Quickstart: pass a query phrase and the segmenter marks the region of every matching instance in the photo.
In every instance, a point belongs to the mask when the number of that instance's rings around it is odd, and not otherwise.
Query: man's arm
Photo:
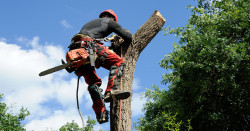
[[[112,20],[110,20],[109,24],[109,28],[110,28],[112,32],[116,33],[118,35],[123,38],[126,43],[131,43],[132,41],[132,35],[127,29],[123,28],[116,22]]]

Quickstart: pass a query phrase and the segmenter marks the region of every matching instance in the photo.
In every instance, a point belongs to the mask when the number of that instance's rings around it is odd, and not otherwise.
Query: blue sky
[[[163,28],[170,26],[174,28],[184,26],[191,14],[190,10],[186,9],[189,4],[194,5],[197,3],[192,0],[131,0],[121,1],[111,0],[107,1],[95,0],[75,0],[71,1],[67,0],[9,0],[0,2],[0,57],[2,61],[0,65],[0,93],[4,94],[4,101],[9,105],[14,104],[13,112],[17,112],[21,106],[27,107],[31,114],[25,122],[27,131],[32,130],[39,131],[47,128],[56,130],[67,122],[74,120],[81,126],[81,122],[76,107],[75,95],[76,85],[76,76],[67,73],[64,70],[44,77],[37,76],[42,70],[53,67],[60,64],[60,60],[64,59],[70,39],[74,34],[78,33],[84,24],[89,21],[98,17],[103,10],[109,9],[113,9],[118,16],[118,20],[122,27],[129,29],[133,35],[141,25],[152,15],[155,10],[159,10],[166,20],[166,22]],[[146,91],[146,88],[151,88],[153,83],[167,90],[167,86],[161,85],[161,75],[168,72],[159,66],[159,61],[165,57],[163,56],[171,53],[173,43],[179,40],[173,36],[164,36],[164,32],[159,32],[144,50],[141,54],[137,62],[135,71],[133,87],[132,112],[132,122],[136,121],[139,117],[143,116],[142,107],[143,103],[145,103],[145,99],[140,99],[140,94]],[[96,118],[92,109],[92,102],[87,90],[87,86],[82,78],[80,85],[80,107],[85,120],[90,116],[94,119]],[[102,88],[106,89],[107,80],[109,71],[102,69],[96,71],[103,80]],[[109,129],[109,123],[101,125],[97,124],[94,130],[103,129]]]

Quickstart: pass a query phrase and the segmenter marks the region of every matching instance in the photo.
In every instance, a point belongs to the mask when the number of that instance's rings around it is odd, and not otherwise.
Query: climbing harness
[[[104,49],[104,54],[99,57],[97,57],[97,54],[94,47],[96,47],[96,43],[103,44],[99,41],[103,41],[107,42],[112,40],[116,38],[115,37],[113,34],[110,38],[105,37],[105,38],[96,39],[82,34],[77,34],[72,38],[71,43],[68,48],[69,48],[70,51],[67,53],[66,58],[71,58],[66,61],[69,62],[73,60],[77,60],[73,63],[76,65],[76,68],[81,66],[82,65],[91,63],[89,64],[93,67],[95,67],[95,62],[97,58],[103,63],[103,62],[106,58],[108,56],[107,51],[108,48],[106,46]],[[78,61],[79,58],[83,58],[79,60]],[[73,65],[72,67],[74,67]]]
[[[69,48],[70,51],[67,54],[66,59],[69,53],[70,54],[76,50],[84,50],[81,52],[84,52],[84,54],[87,54],[82,57],[83,59],[79,61],[74,62],[77,63],[78,67],[80,67],[82,65],[91,63],[90,64],[93,68],[95,65],[95,61],[97,57],[96,53],[94,51],[94,45],[97,41],[95,39],[85,35],[81,34],[77,34],[71,38],[71,43],[68,48]],[[78,56],[75,57],[78,58],[82,56],[82,54],[78,53]],[[87,60],[88,60],[88,62],[84,62]],[[74,56],[73,59],[74,61]],[[68,60],[67,61],[68,63]]]

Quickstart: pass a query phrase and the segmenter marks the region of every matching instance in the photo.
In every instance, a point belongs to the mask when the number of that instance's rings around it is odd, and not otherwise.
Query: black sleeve
[[[123,38],[125,42],[130,43],[132,42],[132,34],[130,32],[123,28],[116,22],[112,20],[110,20],[109,25],[108,25],[110,30],[118,35]]]

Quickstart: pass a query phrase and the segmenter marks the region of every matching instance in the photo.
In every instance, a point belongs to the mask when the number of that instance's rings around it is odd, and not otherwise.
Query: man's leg
[[[100,124],[108,121],[108,112],[105,107],[103,100],[102,90],[100,88],[101,84],[101,80],[97,75],[95,69],[89,65],[84,65],[77,69],[75,73],[79,76],[83,76],[85,78],[85,82],[89,85],[88,90],[90,95],[93,102],[93,106],[92,107],[95,112],[97,120]]]
[[[103,101],[103,95],[101,94],[101,90],[97,84],[91,86],[89,86],[88,90],[91,96],[93,102],[93,106],[92,107],[95,112],[97,121],[101,124],[107,122],[108,122],[108,112],[105,107],[105,105]]]
[[[105,93],[104,101],[107,102],[111,102],[112,100],[112,99],[116,101],[116,100],[121,99],[125,99],[129,97],[130,96],[130,92],[123,90],[121,90],[119,86],[118,88],[116,84],[115,86],[115,80],[117,83],[116,79],[120,78],[122,75],[122,74],[125,64],[121,63],[119,67],[115,66],[116,65],[112,66],[111,65],[110,71],[108,85],[106,90]]]
[[[114,86],[115,80],[116,79],[119,77],[121,77],[123,70],[125,66],[125,64],[123,64],[124,60],[114,52],[113,51],[108,49],[109,48],[104,48],[98,55],[100,56],[105,55],[105,59],[102,64],[101,66],[109,70],[110,70],[109,79],[107,88],[105,92],[105,96],[104,100],[105,102],[109,102],[112,100],[111,95],[113,95],[113,98],[116,99],[125,99],[129,97],[130,96],[130,92],[126,91],[123,91],[119,90],[119,87],[116,87]]]

